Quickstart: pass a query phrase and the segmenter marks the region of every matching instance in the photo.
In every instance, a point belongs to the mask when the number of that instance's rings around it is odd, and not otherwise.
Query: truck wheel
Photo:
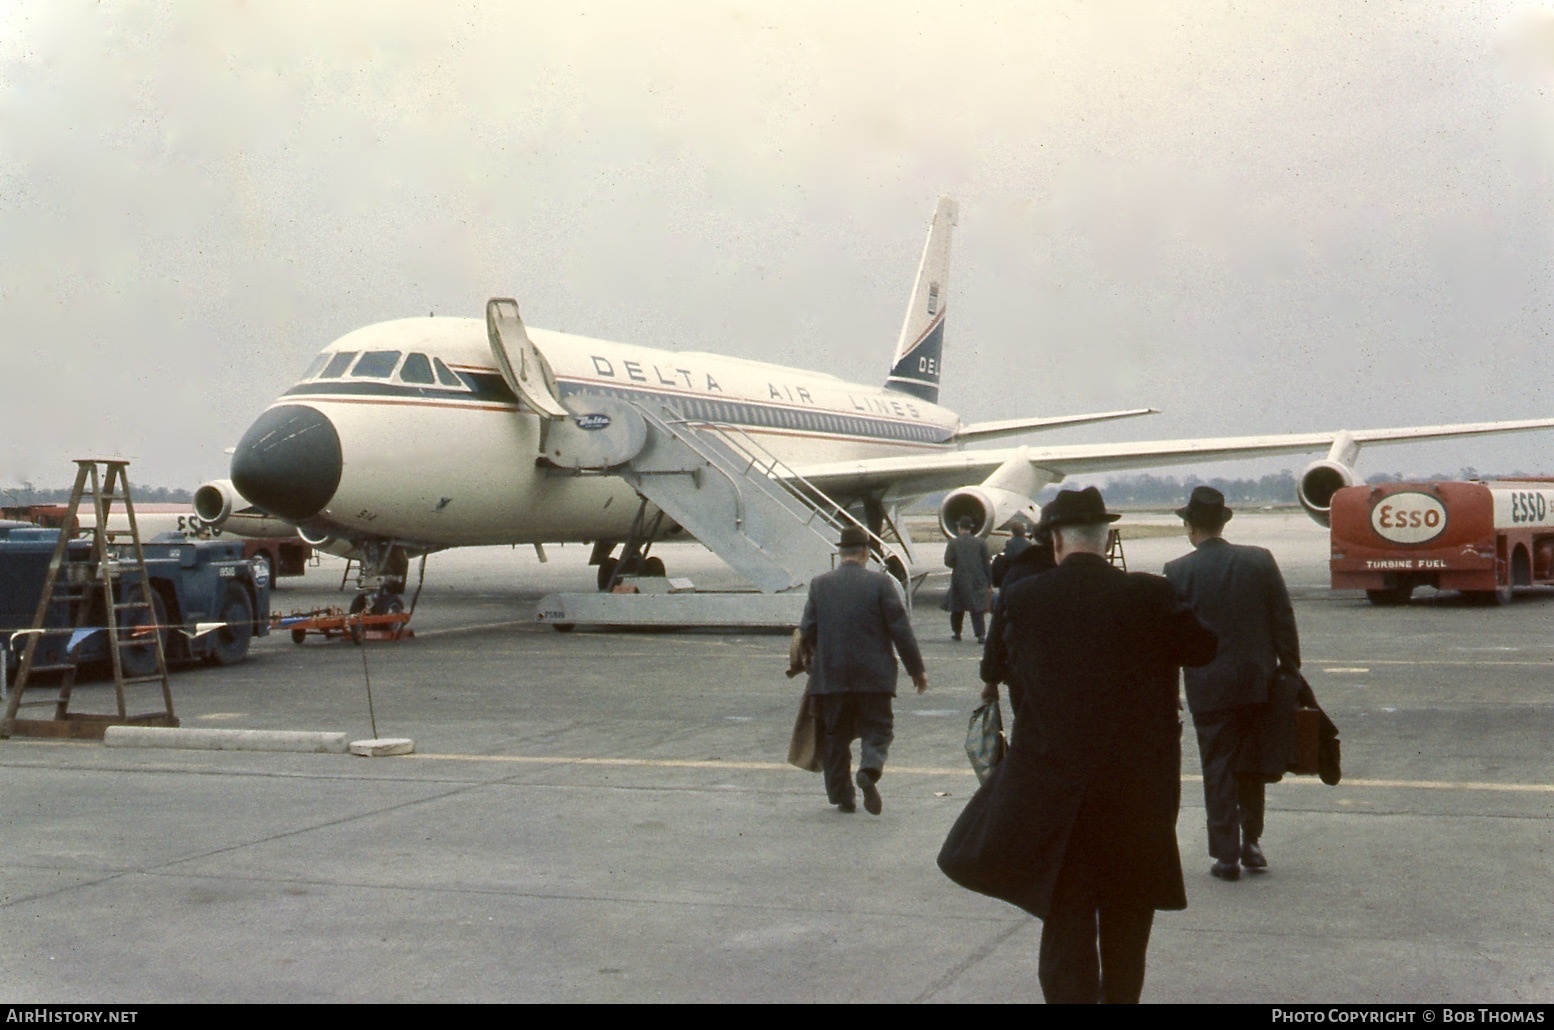
[[[253,612],[252,605],[245,590],[235,583],[228,583],[219,611],[219,618],[225,625],[213,631],[209,637],[210,650],[206,660],[224,667],[239,664],[246,659],[253,633]]]
[[[133,609],[125,612],[120,618],[119,633],[121,644],[135,638],[131,636],[136,628],[151,626],[161,627],[156,632],[161,637],[164,659],[167,653],[168,635],[165,606],[158,592],[153,588],[150,593],[151,609]],[[149,641],[145,643],[120,647],[120,667],[126,677],[136,678],[154,675],[158,672],[156,645]],[[144,599],[143,586],[133,585],[125,593],[123,603],[130,603]]]

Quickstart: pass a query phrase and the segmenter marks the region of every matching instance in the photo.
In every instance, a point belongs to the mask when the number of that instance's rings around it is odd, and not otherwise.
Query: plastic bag
[[[1003,728],[1000,702],[996,698],[979,705],[972,714],[968,726],[965,749],[973,769],[981,783],[985,783],[992,771],[1002,759],[1007,749],[1007,743]]]

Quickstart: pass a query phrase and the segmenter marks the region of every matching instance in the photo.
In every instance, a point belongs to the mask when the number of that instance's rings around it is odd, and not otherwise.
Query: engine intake
[[[1302,472],[1298,483],[1297,498],[1304,509],[1313,520],[1325,527],[1330,525],[1330,512],[1332,496],[1341,488],[1353,485],[1356,481],[1353,469],[1343,463],[1331,460],[1320,460],[1308,465]]]
[[[238,506],[245,504],[230,480],[218,480],[205,483],[198,487],[194,495],[193,504],[196,516],[209,527],[220,528]]]
[[[946,496],[940,506],[939,521],[941,531],[947,539],[957,536],[956,526],[961,518],[970,517],[975,524],[973,531],[976,536],[985,537],[995,529],[1002,527],[1017,515],[1023,514],[1033,523],[1039,520],[1039,513],[1030,498],[1011,491],[985,485],[959,488]]]

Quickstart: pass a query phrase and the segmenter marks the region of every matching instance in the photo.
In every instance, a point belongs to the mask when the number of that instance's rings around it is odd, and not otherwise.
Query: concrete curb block
[[[413,740],[408,738],[376,738],[351,742],[349,746],[350,753],[358,756],[373,757],[396,756],[411,754],[414,750]]]
[[[349,746],[347,734],[305,731],[210,729],[130,726],[111,726],[105,732],[104,745],[111,747],[167,748],[213,750],[246,750],[346,754]]]

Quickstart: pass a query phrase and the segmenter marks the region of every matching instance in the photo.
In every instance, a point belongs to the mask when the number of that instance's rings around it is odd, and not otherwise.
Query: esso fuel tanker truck
[[[1340,488],[1333,496],[1331,507],[1331,586],[1336,589],[1364,589],[1371,603],[1382,605],[1404,604],[1418,586],[1457,591],[1494,603],[1508,603],[1515,587],[1554,584],[1554,476],[1499,481],[1401,482]]]

